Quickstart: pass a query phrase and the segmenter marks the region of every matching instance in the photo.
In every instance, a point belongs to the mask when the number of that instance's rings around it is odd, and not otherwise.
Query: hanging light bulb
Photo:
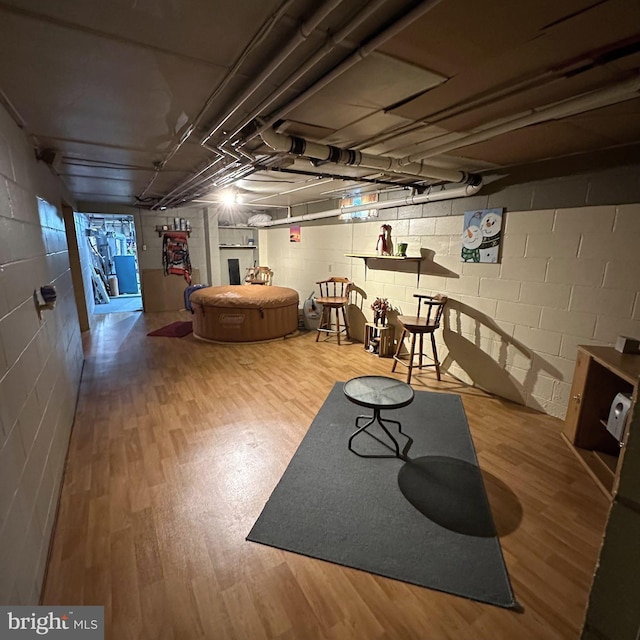
[[[221,203],[227,206],[231,206],[236,204],[236,194],[233,190],[229,189],[224,191],[220,195],[221,199]]]

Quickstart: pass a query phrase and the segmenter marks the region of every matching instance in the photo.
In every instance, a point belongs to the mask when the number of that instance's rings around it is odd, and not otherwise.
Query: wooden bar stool
[[[434,334],[439,327],[444,308],[448,298],[441,295],[431,296],[420,294],[413,294],[418,300],[417,316],[398,316],[397,320],[403,328],[394,357],[392,372],[395,372],[398,362],[408,368],[407,384],[409,384],[414,369],[421,369],[425,367],[435,367],[437,380],[441,381],[440,367]],[[424,353],[424,334],[431,335],[432,357]],[[409,355],[400,355],[405,338],[411,336]],[[419,335],[419,342],[418,353],[416,353],[416,340]],[[424,359],[431,360],[434,364],[425,364]]]
[[[314,300],[318,303],[322,305],[322,313],[317,331],[316,342],[318,341],[321,333],[327,333],[327,340],[332,334],[336,335],[339,346],[341,333],[345,333],[346,337],[350,339],[349,326],[346,308],[349,301],[349,295],[352,285],[348,278],[338,277],[329,278],[331,279],[316,282],[320,290],[320,295]],[[332,311],[335,311],[335,322],[332,321]],[[343,321],[342,328],[340,321],[340,315],[342,315]]]

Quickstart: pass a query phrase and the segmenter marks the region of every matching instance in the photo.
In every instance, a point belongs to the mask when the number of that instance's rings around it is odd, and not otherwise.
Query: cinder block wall
[[[34,152],[24,135],[4,111],[0,108],[0,604],[33,604],[38,602],[55,514],[80,378],[83,358],[78,318],[69,264],[67,244],[62,214],[60,183],[44,164],[36,161]],[[58,296],[56,307],[38,317],[33,298],[34,291],[47,284],[56,285]]]
[[[480,203],[459,201],[442,216],[426,205],[380,211],[380,218],[373,222],[330,223],[326,220],[303,223],[301,243],[289,243],[289,225],[264,229],[260,242],[263,261],[274,270],[278,284],[295,288],[303,299],[316,288],[315,281],[334,275],[349,276],[361,290],[355,297],[350,313],[358,338],[363,322],[373,316],[369,305],[376,296],[385,297],[403,313],[415,313],[414,292],[443,293],[450,297],[443,330],[438,337],[440,355],[446,370],[463,381],[554,416],[565,417],[578,344],[614,344],[618,334],[640,337],[640,204],[633,204],[535,210],[506,210],[503,222],[502,261],[498,264],[461,263],[460,254],[464,209],[488,205],[486,199]],[[374,252],[381,223],[391,224],[394,243],[408,242],[408,255],[426,255],[418,282],[415,264],[370,262],[367,271],[363,259],[345,257],[345,253]]]

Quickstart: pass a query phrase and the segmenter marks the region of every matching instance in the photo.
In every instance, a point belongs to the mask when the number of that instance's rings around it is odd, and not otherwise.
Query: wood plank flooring
[[[125,313],[101,316],[86,342],[86,361],[43,599],[44,604],[104,604],[108,639],[363,640],[386,639],[557,640],[578,639],[609,504],[560,438],[560,421],[450,381],[436,382],[432,373],[415,377],[413,388],[461,393],[516,597],[525,611],[509,611],[245,541],[246,536],[334,383],[365,374],[390,375],[391,361],[366,353],[361,344],[316,343],[312,332],[285,340],[253,345],[216,345],[188,338],[147,337],[145,333],[177,319],[189,319],[187,312],[150,314]]]

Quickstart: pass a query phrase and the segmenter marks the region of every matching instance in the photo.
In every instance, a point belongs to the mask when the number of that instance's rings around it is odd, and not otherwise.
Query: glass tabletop
[[[412,402],[414,397],[414,392],[410,385],[396,379],[383,376],[361,376],[350,380],[345,383],[343,388],[345,396],[354,403],[367,407],[392,409],[406,406]]]

